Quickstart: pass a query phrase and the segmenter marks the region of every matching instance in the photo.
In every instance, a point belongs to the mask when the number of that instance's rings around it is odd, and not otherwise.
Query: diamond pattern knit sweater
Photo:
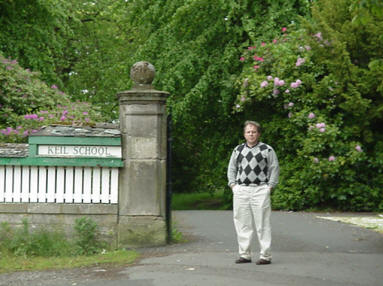
[[[267,184],[273,187],[277,186],[279,174],[279,166],[277,157],[272,147],[264,143],[260,142],[256,146],[250,147],[245,143],[241,144],[234,148],[229,164],[227,173],[229,184],[228,182],[229,187],[233,184],[245,185],[247,186]]]

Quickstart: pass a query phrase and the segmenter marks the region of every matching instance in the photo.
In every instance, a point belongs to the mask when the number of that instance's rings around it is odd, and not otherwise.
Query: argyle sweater
[[[228,185],[236,184],[250,186],[255,186],[265,184],[275,187],[277,185],[279,176],[279,166],[277,157],[272,147],[264,143],[260,142],[256,145],[250,148],[246,143],[244,143],[235,147],[231,156],[227,172],[228,180]]]

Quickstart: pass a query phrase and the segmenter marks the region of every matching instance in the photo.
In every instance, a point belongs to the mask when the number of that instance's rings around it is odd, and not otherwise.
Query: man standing
[[[259,141],[261,130],[260,124],[254,121],[246,121],[244,125],[244,135],[246,142],[235,147],[230,159],[227,173],[229,184],[233,192],[233,215],[239,249],[239,258],[234,262],[239,263],[247,263],[251,262],[251,243],[255,226],[260,248],[260,257],[256,264],[259,265],[271,264],[271,258],[270,250],[271,242],[271,236],[270,217],[271,213],[270,196],[272,189],[278,184],[279,170],[279,166],[277,157],[272,147]]]

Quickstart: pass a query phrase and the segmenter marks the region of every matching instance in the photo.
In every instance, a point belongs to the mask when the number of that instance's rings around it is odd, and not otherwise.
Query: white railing
[[[116,204],[118,201],[118,182],[119,168],[97,167],[67,167],[51,166],[47,167],[43,166],[19,166],[7,165],[5,166],[0,166],[0,202],[15,203],[23,202],[30,203],[89,203]]]

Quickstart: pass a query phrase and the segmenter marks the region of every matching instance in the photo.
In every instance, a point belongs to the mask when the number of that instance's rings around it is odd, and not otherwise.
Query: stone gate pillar
[[[167,142],[166,125],[166,98],[170,95],[166,92],[154,90],[151,84],[154,78],[155,72],[154,66],[147,62],[138,62],[132,66],[130,75],[134,85],[132,89],[118,93],[120,105],[120,127],[122,139],[122,154],[124,165],[120,172],[119,191],[119,207],[118,242],[120,246],[150,246],[166,244],[166,229],[165,209],[166,195],[166,146]]]

